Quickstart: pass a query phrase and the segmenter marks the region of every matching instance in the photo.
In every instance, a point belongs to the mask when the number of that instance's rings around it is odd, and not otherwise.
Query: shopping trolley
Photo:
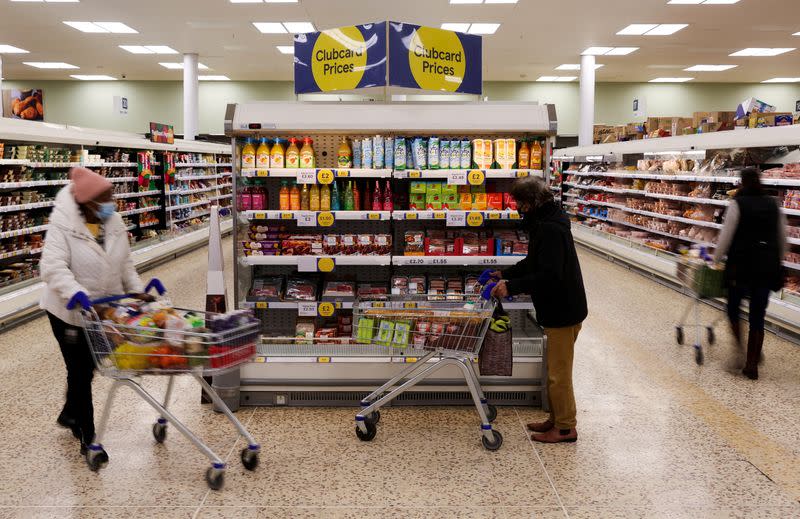
[[[488,297],[494,284],[489,284],[473,295],[395,295],[357,299],[353,306],[353,335],[356,343],[377,345],[412,356],[419,355],[419,359],[404,369],[361,401],[362,410],[356,415],[356,436],[363,441],[370,441],[376,436],[381,407],[444,367],[455,366],[461,370],[474,402],[481,421],[482,443],[486,449],[494,451],[501,447],[503,440],[501,433],[493,429],[491,423],[498,413],[494,406],[489,405],[481,388],[475,366],[485,335],[491,323],[497,302]]]
[[[700,322],[699,310],[702,300],[720,297],[724,296],[724,271],[711,266],[704,260],[697,258],[682,258],[677,264],[677,278],[682,284],[685,290],[691,294],[692,298],[676,327],[676,340],[679,345],[683,345],[685,340],[684,333],[684,328],[695,328],[694,350],[696,363],[701,366],[705,360],[702,346],[702,332],[705,328],[708,345],[713,345],[715,341],[715,326],[723,317],[718,317],[709,326]],[[690,312],[692,316],[692,321],[687,323]]]
[[[165,322],[157,323],[155,318],[141,317],[132,321],[137,324],[120,324],[113,319],[113,312],[125,312],[124,300],[133,298],[130,294],[103,298],[92,301],[90,307],[81,309],[84,329],[98,372],[114,380],[109,391],[94,442],[87,448],[86,461],[92,471],[98,471],[108,460],[102,442],[116,392],[122,386],[128,386],[159,413],[159,417],[151,428],[155,441],[161,443],[165,442],[168,421],[199,450],[211,460],[212,466],[206,470],[205,477],[209,487],[215,491],[223,487],[225,462],[184,425],[168,408],[176,375],[185,374],[192,376],[211,399],[218,410],[224,413],[248,443],[239,455],[246,470],[255,470],[259,462],[260,446],[203,377],[222,373],[249,361],[255,354],[255,343],[261,324],[246,313],[219,314],[161,306],[162,315],[158,317],[158,302],[155,306],[155,317]],[[163,403],[143,388],[138,378],[151,375],[169,376]],[[170,325],[170,319],[190,319],[196,327],[186,329]],[[163,296],[165,288],[154,278],[145,290],[155,289]],[[218,331],[210,331],[206,326]]]

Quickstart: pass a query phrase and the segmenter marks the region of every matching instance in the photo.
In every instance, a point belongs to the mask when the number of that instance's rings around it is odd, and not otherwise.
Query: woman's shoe
[[[69,416],[62,411],[62,412],[57,419],[57,424],[62,427],[70,429],[72,433],[75,438],[80,440],[82,436],[80,428],[77,423],[75,419]]]
[[[528,430],[538,433],[544,433],[550,431],[554,426],[554,422],[549,419],[544,422],[535,422],[527,424]]]

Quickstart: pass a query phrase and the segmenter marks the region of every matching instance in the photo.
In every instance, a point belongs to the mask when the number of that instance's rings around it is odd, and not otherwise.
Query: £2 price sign
[[[467,180],[470,185],[482,185],[485,181],[485,175],[483,171],[479,170],[471,170],[467,175]]]

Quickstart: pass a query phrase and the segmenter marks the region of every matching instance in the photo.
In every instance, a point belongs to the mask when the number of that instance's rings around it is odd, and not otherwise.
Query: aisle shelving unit
[[[574,207],[571,211],[581,224],[574,228],[576,240],[614,260],[629,264],[647,273],[677,285],[676,263],[679,251],[693,245],[714,249],[725,209],[730,203],[730,192],[738,186],[738,172],[744,167],[757,167],[765,171],[761,181],[779,200],[789,221],[788,240],[790,252],[784,263],[789,272],[788,286],[774,295],[767,314],[772,325],[794,334],[800,333],[800,248],[800,211],[795,204],[795,191],[800,185],[800,126],[733,131],[561,149],[555,153],[554,164],[564,177],[559,186]]]
[[[172,229],[177,229],[205,224],[210,214],[211,204],[226,208],[227,215],[232,201],[231,182],[231,160],[229,155],[205,153],[183,153],[178,155],[178,159],[175,164],[176,172],[174,178],[175,182],[165,186],[167,206],[166,210],[167,226]]]
[[[230,147],[218,144],[177,140],[173,145],[153,143],[139,135],[0,118],[0,213],[0,308],[0,327],[32,312],[42,286],[38,279],[38,260],[56,192],[69,183],[69,169],[78,166],[87,167],[107,177],[114,185],[114,197],[128,229],[137,263],[143,267],[200,244],[208,232],[197,225],[177,233],[168,229],[166,224],[164,183],[160,168],[165,153],[203,153],[222,163],[216,171],[230,175]],[[152,166],[148,182],[140,179],[141,160],[145,154]],[[230,197],[230,189],[222,191],[217,191]]]
[[[350,343],[348,331],[334,338],[294,338],[299,319],[311,319],[318,332],[350,312],[355,296],[329,296],[320,289],[329,281],[382,284],[388,293],[392,276],[452,277],[517,263],[521,256],[498,256],[486,247],[480,255],[406,255],[404,233],[432,230],[485,233],[497,229],[515,229],[520,216],[513,210],[411,210],[406,205],[411,181],[428,181],[464,185],[471,172],[477,186],[497,187],[497,192],[506,192],[515,179],[534,175],[545,178],[543,169],[450,169],[339,168],[335,162],[342,136],[351,140],[374,136],[442,136],[455,139],[538,138],[546,151],[551,149],[556,127],[553,107],[546,105],[510,103],[410,103],[384,104],[320,103],[255,103],[228,106],[226,133],[233,138],[234,197],[251,185],[268,199],[264,208],[235,211],[235,299],[239,308],[253,308],[263,324],[262,341],[256,361],[241,368],[240,400],[243,405],[353,405],[377,383],[392,376],[397,363],[415,362],[400,350],[389,352],[378,346]],[[514,325],[515,368],[513,377],[484,377],[484,388],[495,403],[540,405],[543,400],[544,367],[542,361],[546,341],[532,317],[533,306],[529,297],[519,297],[503,306],[511,312]],[[314,211],[280,210],[280,187],[293,179],[299,183],[336,183],[341,188],[354,181],[362,194],[378,182],[382,191],[390,184],[394,201],[392,210]],[[277,230],[289,235],[310,233],[327,236],[371,236],[387,253],[281,255],[247,248],[264,246],[259,240]],[[257,138],[312,138],[317,163],[314,169],[240,167],[243,140]],[[469,397],[458,372],[443,370],[436,378],[419,385],[398,403],[465,403]],[[253,290],[255,284],[274,276],[308,278],[319,285],[313,301],[288,300],[288,295],[263,296]]]

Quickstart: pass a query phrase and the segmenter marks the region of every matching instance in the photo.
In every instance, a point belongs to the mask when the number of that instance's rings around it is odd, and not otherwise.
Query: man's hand
[[[151,302],[155,301],[155,297],[149,294],[144,293],[141,293],[133,295],[133,298],[137,299],[144,302]]]
[[[509,295],[505,280],[500,280],[496,285],[491,292],[491,296],[496,299],[500,299],[508,297]]]

